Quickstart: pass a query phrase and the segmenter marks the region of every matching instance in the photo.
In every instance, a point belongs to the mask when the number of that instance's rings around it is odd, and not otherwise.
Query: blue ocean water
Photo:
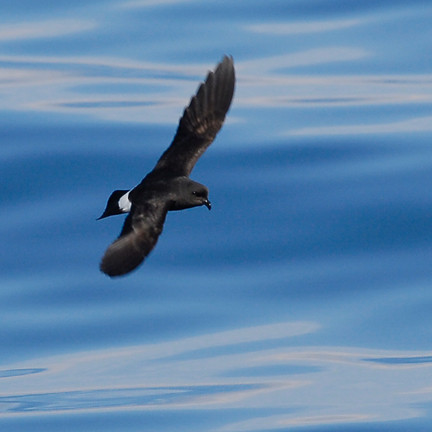
[[[3,3],[0,33],[0,230],[2,242],[0,265],[0,431],[236,431],[428,431],[432,429],[432,190],[432,56],[430,51],[432,6],[429,1],[276,1],[118,0],[37,2],[26,0]],[[223,129],[194,169],[192,178],[209,186],[212,212],[202,207],[169,214],[157,247],[139,270],[123,278],[111,280],[97,270],[101,254],[121,230],[123,216],[97,221],[112,190],[133,187],[151,169],[172,138],[181,112],[200,83],[225,53],[233,55],[238,76],[235,97]]]

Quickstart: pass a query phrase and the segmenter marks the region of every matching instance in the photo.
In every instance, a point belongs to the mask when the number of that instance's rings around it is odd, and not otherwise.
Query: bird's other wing
[[[120,235],[118,239],[111,244],[107,249],[100,264],[100,270],[111,277],[123,275],[133,270],[142,263],[145,258],[151,251],[157,243],[158,238],[162,231],[167,212],[167,206],[162,204],[154,204],[147,202],[141,205],[132,207],[131,211],[127,217]]]
[[[170,146],[163,154],[154,168],[154,172],[161,170],[170,172],[171,174],[188,176],[199,158],[211,143],[222,126],[233,97],[235,82],[235,71],[232,57],[224,56],[223,60],[218,64],[214,72],[209,72],[205,81],[199,87],[195,96],[193,96],[188,107],[184,111],[183,115],[180,120],[176,134]]]

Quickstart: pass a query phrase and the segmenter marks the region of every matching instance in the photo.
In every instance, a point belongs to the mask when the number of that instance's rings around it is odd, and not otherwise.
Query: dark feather
[[[225,56],[214,72],[209,72],[205,82],[200,85],[196,94],[191,100],[189,106],[185,109],[172,143],[160,158],[153,171],[169,171],[170,174],[180,176],[189,176],[198,159],[213,141],[222,126],[233,97],[235,81],[235,72],[232,58]]]
[[[112,277],[125,274],[133,270],[140,264],[156,245],[158,238],[162,231],[167,212],[167,208],[162,205],[156,205],[149,203],[145,203],[138,207],[133,207],[125,222],[119,238],[110,245],[103,256],[100,266],[101,271]]]

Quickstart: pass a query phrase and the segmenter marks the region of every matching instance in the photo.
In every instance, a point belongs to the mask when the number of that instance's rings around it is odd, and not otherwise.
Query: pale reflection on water
[[[274,429],[298,425],[329,424],[407,419],[421,415],[421,410],[414,405],[429,401],[432,396],[431,354],[424,352],[397,351],[334,347],[297,347],[293,338],[319,331],[319,325],[308,322],[287,322],[213,333],[160,343],[52,357],[26,362],[17,369],[3,371],[0,404],[3,415],[15,416],[25,412],[35,414],[65,411],[102,411],[123,409],[142,410],[158,408],[182,410],[217,409],[269,409],[264,419],[253,415],[246,421],[222,426],[221,431]],[[271,412],[277,408],[277,414]]]

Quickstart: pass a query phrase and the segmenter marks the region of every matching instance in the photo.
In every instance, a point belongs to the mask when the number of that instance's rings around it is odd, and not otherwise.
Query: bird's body
[[[205,82],[200,87],[181,117],[177,131],[172,143],[160,158],[153,170],[132,190],[117,190],[111,194],[105,210],[100,219],[108,216],[129,212],[119,238],[108,247],[101,261],[100,270],[110,276],[118,276],[128,273],[137,267],[151,251],[155,245],[161,232],[168,211],[180,210],[204,205],[211,209],[207,187],[190,179],[189,176],[198,159],[212,142],[222,126],[233,96],[235,83],[235,72],[232,58],[225,56],[214,72],[209,72]]]

